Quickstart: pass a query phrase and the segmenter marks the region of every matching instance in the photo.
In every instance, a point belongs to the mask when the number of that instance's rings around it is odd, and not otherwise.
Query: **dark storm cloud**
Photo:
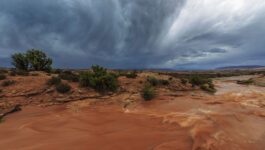
[[[34,48],[43,50],[54,59],[55,67],[63,67],[86,68],[93,64],[98,64],[113,68],[151,68],[156,67],[175,68],[180,67],[195,68],[199,66],[203,68],[211,68],[219,65],[223,65],[236,63],[240,65],[241,63],[234,58],[241,57],[248,59],[248,63],[263,63],[260,55],[265,56],[263,48],[265,45],[263,34],[265,31],[263,26],[264,20],[263,10],[264,2],[260,0],[256,0],[256,6],[261,6],[248,9],[247,5],[251,4],[251,0],[235,0],[238,2],[223,1],[223,5],[216,5],[221,2],[217,0],[206,1],[207,5],[202,4],[195,0],[0,0],[0,60],[5,67],[8,63],[10,55],[15,52],[22,52],[28,49]],[[222,7],[228,7],[226,12]]]

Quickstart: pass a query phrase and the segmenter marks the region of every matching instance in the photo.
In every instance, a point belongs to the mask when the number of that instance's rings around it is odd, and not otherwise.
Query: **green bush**
[[[106,75],[95,78],[94,82],[95,80],[95,83],[94,88],[98,91],[113,91],[113,92],[117,90],[118,86],[118,82],[117,77],[114,77],[116,76],[110,74],[106,74]]]
[[[25,70],[15,70],[17,76],[18,75],[25,76],[29,76],[29,72]]]
[[[65,83],[61,83],[57,85],[56,88],[57,92],[62,93],[66,93],[70,91],[71,90],[71,86]]]
[[[15,69],[12,69],[9,73],[10,76],[16,76],[16,72]]]
[[[210,79],[205,78],[198,76],[194,75],[196,76],[192,76],[190,79],[190,83],[193,85],[197,85],[198,86],[209,83],[212,83],[212,80]]]
[[[143,100],[149,101],[153,99],[155,97],[156,93],[155,89],[154,89],[150,83],[145,83],[144,86],[141,91],[141,96],[145,99]]]
[[[39,74],[37,73],[32,73],[31,76],[39,76]]]
[[[52,68],[51,73],[55,74],[59,74],[63,72],[63,70],[61,69],[53,69]]]
[[[136,78],[137,76],[137,71],[135,70],[131,72],[130,73],[125,75],[127,78]]]
[[[78,82],[79,80],[79,76],[75,74],[70,71],[63,71],[65,72],[61,72],[59,75],[60,78],[64,80],[67,80],[73,82]]]
[[[212,92],[212,93],[216,91],[213,86],[213,84],[205,84],[203,85],[202,85],[199,87],[203,90],[210,92]]]
[[[169,85],[169,81],[167,80],[160,79],[159,82],[160,85],[168,86]]]
[[[6,76],[2,74],[0,74],[0,80],[2,80],[6,79]]]
[[[247,79],[249,80],[245,80],[237,81],[238,84],[243,84],[248,85],[253,83],[254,81],[251,79]]]
[[[91,87],[100,92],[109,91],[113,91],[113,92],[117,90],[119,86],[118,83],[118,75],[117,75],[113,73],[108,73],[106,69],[102,67],[98,66],[92,66],[92,68],[93,72],[84,71],[80,72],[79,77],[80,75],[79,82],[80,86],[83,87]]]
[[[91,67],[93,71],[95,77],[98,77],[103,76],[107,74],[107,69],[99,66],[100,65],[94,65],[96,66],[92,65],[92,67]]]
[[[29,74],[30,73],[26,70],[16,69],[11,69],[10,73],[8,74],[11,76],[21,75],[22,76],[28,76]]]
[[[182,84],[186,84],[188,81],[187,80],[182,78],[181,81]]]
[[[6,69],[0,69],[0,73],[4,73],[2,74],[8,73],[8,70]]]
[[[156,77],[152,76],[148,76],[147,79],[147,81],[153,86],[158,86],[159,85],[159,81]]]
[[[11,56],[12,60],[12,65],[16,66],[14,67],[21,70],[28,70],[29,61],[28,60],[25,54],[20,53],[16,53]]]
[[[85,71],[81,71],[79,74],[79,85],[82,87],[90,87],[88,86],[92,87],[95,86],[94,75],[92,72]]]
[[[57,85],[61,83],[61,79],[57,77],[53,77],[49,79],[47,83],[47,84],[51,86],[52,85]]]
[[[15,84],[15,81],[13,80],[6,80],[8,81],[3,81],[2,84],[3,87],[9,86]]]
[[[38,71],[49,71],[51,70],[52,60],[51,58],[47,58],[46,54],[43,52],[39,50],[31,49],[33,50],[28,50],[26,53],[26,58],[28,59],[31,69]]]
[[[31,49],[33,50],[28,50],[25,54],[21,53],[16,53],[11,56],[12,60],[12,65],[14,65],[16,69],[23,70],[27,71],[30,64],[30,69],[38,71],[45,71],[49,72],[51,71],[52,59],[48,58],[47,57],[45,53],[39,50],[37,50]]]

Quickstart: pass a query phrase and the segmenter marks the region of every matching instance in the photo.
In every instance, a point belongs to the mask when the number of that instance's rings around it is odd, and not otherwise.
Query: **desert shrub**
[[[98,66],[100,65],[95,65],[94,67],[94,65],[91,67],[93,71],[95,77],[98,77],[103,76],[107,74],[107,69],[103,67]]]
[[[82,87],[87,87],[92,86],[90,87],[94,86],[95,82],[94,84],[94,76],[92,72],[85,71],[81,71],[79,74],[79,85]]]
[[[53,69],[52,68],[51,73],[55,74],[59,74],[63,72],[63,70],[61,69]]]
[[[143,100],[149,101],[153,99],[155,97],[156,93],[155,89],[153,88],[151,84],[147,82],[147,83],[144,84],[144,86],[141,91],[141,96],[145,99]]]
[[[148,76],[147,79],[147,80],[152,86],[156,86],[159,85],[159,81],[156,77],[152,76]]]
[[[137,76],[137,71],[135,70],[125,75],[127,78],[136,78]]]
[[[248,85],[253,83],[254,81],[252,79],[248,79],[248,80],[237,81],[238,84],[243,84]]]
[[[2,93],[2,91],[4,90],[0,89],[0,93]]]
[[[4,74],[9,72],[8,71],[7,69],[6,69],[0,69],[0,73]]]
[[[66,80],[73,82],[78,82],[79,80],[79,76],[75,74],[71,71],[64,71],[60,73],[59,76],[61,79]]]
[[[71,90],[71,86],[65,83],[61,83],[57,85],[56,88],[57,92],[62,93],[66,93],[70,91]]]
[[[105,91],[113,91],[113,92],[117,90],[118,86],[118,82],[117,77],[114,77],[116,76],[109,74],[108,74],[101,76],[93,79],[95,79],[94,81],[95,85],[94,83],[94,88],[98,91],[104,92]]]
[[[16,74],[16,75],[27,76],[29,75],[29,72],[25,70],[22,70],[18,69],[20,70],[15,70]]]
[[[39,76],[39,74],[37,73],[32,73],[31,76]]]
[[[39,71],[49,71],[51,70],[52,60],[51,58],[47,58],[46,54],[43,52],[39,50],[31,49],[33,50],[28,50],[26,53],[26,58],[27,58],[30,65],[31,69]]]
[[[212,92],[212,93],[216,91],[213,86],[213,84],[205,84],[203,85],[202,85],[199,87],[203,90],[210,92]]]
[[[181,81],[182,84],[186,84],[188,81],[186,79],[182,78]]]
[[[5,122],[4,121],[1,117],[0,122],[1,123]]]
[[[6,79],[6,76],[2,74],[0,74],[0,80],[2,80]]]
[[[16,72],[15,69],[11,69],[11,71],[9,73],[10,76],[16,76]]]
[[[39,50],[37,50],[31,49],[33,50],[28,50],[25,54],[21,53],[16,53],[11,56],[12,60],[12,65],[14,65],[16,69],[23,70],[27,71],[30,64],[30,69],[38,71],[45,71],[49,72],[51,71],[52,59],[47,57],[45,53]]]
[[[144,82],[141,80],[138,82],[141,84]]]
[[[57,77],[54,77],[50,78],[47,82],[47,84],[51,86],[52,85],[57,85],[61,83],[61,79]]]
[[[12,65],[16,66],[14,67],[21,70],[28,70],[29,61],[28,60],[25,54],[20,53],[16,53],[11,56],[12,60]]]
[[[51,76],[51,73],[47,73],[46,75],[49,76]]]
[[[190,79],[190,83],[191,83],[193,87],[198,86],[200,86],[201,89],[209,92],[214,92],[216,91],[214,87],[214,84],[213,84],[211,79],[202,77],[203,76],[199,76],[195,75],[196,76],[192,76]]]
[[[8,81],[3,81],[2,84],[3,87],[9,86],[15,84],[15,81],[13,80],[6,80]]]
[[[79,82],[80,86],[83,87],[91,87],[100,92],[109,91],[113,91],[113,92],[117,90],[119,86],[118,83],[118,75],[117,75],[113,73],[108,73],[106,69],[97,65],[98,66],[92,66],[92,68],[93,72],[84,71],[80,72],[79,77],[80,75]]]
[[[170,81],[173,80],[172,76],[171,78],[170,76],[168,80]]]
[[[160,79],[159,82],[160,85],[164,85],[165,86],[169,85],[169,81],[167,80]]]
[[[212,83],[212,80],[210,79],[205,78],[198,76],[194,75],[196,76],[192,76],[190,79],[190,83],[193,85],[198,85],[198,86],[209,83]]]

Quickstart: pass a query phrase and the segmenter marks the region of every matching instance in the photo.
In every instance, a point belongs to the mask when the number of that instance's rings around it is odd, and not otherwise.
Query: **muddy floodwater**
[[[23,107],[21,112],[14,113],[6,117],[3,123],[0,124],[0,149],[3,150],[265,150],[265,88],[252,85],[240,85],[231,80],[225,78],[214,81],[218,91],[214,95],[207,94],[202,96],[189,94],[181,96],[160,95],[152,101],[137,103],[123,107],[116,105],[85,105],[85,101],[54,106],[44,108],[31,106]]]

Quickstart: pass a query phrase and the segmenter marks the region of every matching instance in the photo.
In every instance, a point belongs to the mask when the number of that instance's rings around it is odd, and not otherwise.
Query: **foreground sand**
[[[265,87],[239,85],[226,79],[216,81],[216,85],[219,91],[214,95],[193,93],[188,93],[180,95],[174,95],[175,92],[168,92],[160,94],[152,101],[148,102],[141,101],[129,104],[125,106],[116,103],[118,100],[108,103],[104,102],[100,103],[92,103],[90,99],[59,105],[42,108],[38,106],[28,106],[22,107],[22,111],[9,115],[5,118],[4,122],[0,124],[0,149],[7,150],[56,150],[60,149],[69,150],[85,150],[89,149],[94,150],[265,150]]]

